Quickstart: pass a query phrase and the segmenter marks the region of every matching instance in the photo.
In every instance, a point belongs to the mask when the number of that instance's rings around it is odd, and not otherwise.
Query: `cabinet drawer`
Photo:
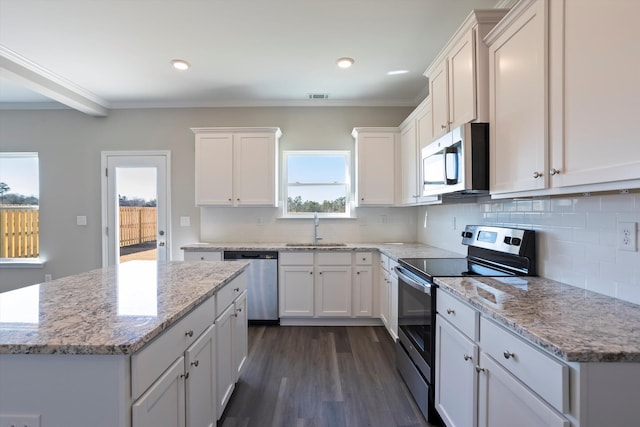
[[[318,252],[316,255],[317,265],[352,265],[351,257],[351,253],[345,252]]]
[[[313,256],[313,252],[279,252],[279,265],[302,265],[309,266],[313,265],[314,261]]]
[[[184,251],[184,261],[222,261],[222,251]]]
[[[478,337],[479,317],[479,312],[470,306],[445,291],[438,290],[436,299],[437,301],[437,312],[472,340],[477,341]]]
[[[568,367],[502,327],[487,319],[482,318],[480,328],[480,341],[482,350],[556,409],[564,414],[569,411],[568,376]]]
[[[185,349],[195,341],[203,331],[215,321],[215,298],[208,299],[185,316],[131,357],[132,384],[132,400],[138,398],[169,366],[175,360],[184,353]]]
[[[355,264],[358,265],[370,265],[372,264],[373,254],[369,252],[357,252],[355,255]]]
[[[243,273],[228,283],[216,292],[216,317],[223,313],[226,308],[231,305],[236,298],[247,288],[247,274]]]

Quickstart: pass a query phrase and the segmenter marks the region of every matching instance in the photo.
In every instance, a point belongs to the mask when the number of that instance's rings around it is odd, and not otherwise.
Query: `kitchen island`
[[[243,272],[247,263],[227,262],[177,262],[133,261],[0,294],[0,423],[26,419],[39,419],[42,426],[117,426],[159,425],[154,420],[164,419],[161,425],[184,425],[186,417],[215,424],[219,396],[226,403],[237,377],[237,370],[246,358],[246,317],[238,316],[246,284]],[[194,412],[199,406],[188,398],[197,399],[207,395],[211,414]],[[189,393],[189,388],[200,387],[197,393]],[[218,372],[227,365],[229,372]],[[222,396],[215,395],[220,388]]]

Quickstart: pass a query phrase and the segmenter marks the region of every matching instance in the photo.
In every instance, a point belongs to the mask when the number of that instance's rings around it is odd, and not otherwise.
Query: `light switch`
[[[180,226],[185,227],[189,227],[190,225],[190,217],[188,216],[181,216],[180,219]]]
[[[87,217],[85,216],[77,216],[77,225],[80,226],[86,226],[87,224]]]

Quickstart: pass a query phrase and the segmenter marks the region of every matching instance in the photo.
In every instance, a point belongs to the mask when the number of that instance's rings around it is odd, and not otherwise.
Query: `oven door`
[[[426,380],[430,383],[432,379],[431,370],[433,352],[435,328],[434,329],[435,307],[433,298],[435,294],[435,287],[423,278],[419,277],[401,266],[397,266],[396,270],[398,278],[398,324],[400,340],[411,358],[423,375]]]

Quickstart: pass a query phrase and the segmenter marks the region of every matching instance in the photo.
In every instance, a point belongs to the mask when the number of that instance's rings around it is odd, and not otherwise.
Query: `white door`
[[[102,172],[103,176],[102,195],[103,255],[103,266],[118,264],[121,260],[121,245],[131,245],[136,244],[147,250],[144,259],[170,260],[170,223],[169,216],[170,194],[169,190],[170,164],[170,155],[169,151],[135,152],[122,151],[124,152],[102,152]],[[153,218],[146,225],[144,219],[127,221],[124,215],[132,214],[121,206],[133,201],[134,205],[147,204],[151,206],[155,205],[155,225]],[[128,221],[136,224],[129,227],[124,227]]]

